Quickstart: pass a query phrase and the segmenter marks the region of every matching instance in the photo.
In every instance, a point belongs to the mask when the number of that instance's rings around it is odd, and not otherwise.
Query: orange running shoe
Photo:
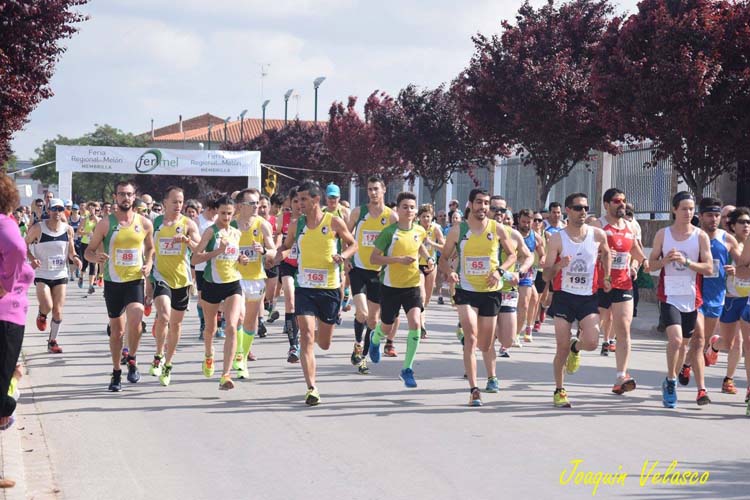
[[[39,313],[36,319],[36,325],[39,331],[42,332],[46,331],[47,327],[47,316],[40,313]]]

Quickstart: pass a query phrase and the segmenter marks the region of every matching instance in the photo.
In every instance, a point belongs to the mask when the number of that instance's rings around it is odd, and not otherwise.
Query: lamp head
[[[319,77],[315,79],[313,83],[314,83],[314,88],[317,89],[323,82],[326,78],[327,77]]]

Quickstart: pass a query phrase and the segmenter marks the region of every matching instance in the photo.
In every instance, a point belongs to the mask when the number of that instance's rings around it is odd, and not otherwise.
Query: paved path
[[[658,387],[664,375],[664,342],[651,334],[638,334],[634,344],[632,370],[640,388],[622,398],[609,393],[614,377],[614,358],[584,353],[581,370],[566,383],[574,408],[566,410],[553,408],[551,361],[554,350],[549,324],[532,345],[512,351],[512,358],[498,360],[501,394],[485,394],[483,408],[467,408],[468,395],[458,343],[454,336],[455,312],[448,306],[432,306],[428,314],[431,338],[422,342],[415,367],[419,388],[407,391],[397,377],[402,360],[386,358],[366,376],[359,376],[348,361],[353,338],[350,312],[336,334],[330,352],[318,352],[319,386],[323,400],[319,407],[309,408],[302,403],[305,388],[300,367],[285,363],[287,345],[278,322],[270,327],[270,337],[256,340],[250,381],[239,381],[235,391],[218,392],[218,378],[208,381],[200,373],[202,349],[197,339],[197,317],[190,311],[170,388],[164,388],[146,373],[155,343],[148,334],[138,355],[144,375],[140,384],[125,384],[122,394],[107,393],[109,369],[104,306],[100,291],[89,299],[72,287],[60,341],[66,352],[57,357],[45,353],[45,336],[36,332],[31,314],[24,349],[28,368],[18,427],[2,436],[5,475],[16,474],[20,486],[7,492],[7,498],[131,499],[135,498],[380,499],[493,499],[520,492],[527,498],[583,498],[591,495],[593,486],[560,483],[561,474],[576,459],[584,460],[578,470],[628,473],[623,485],[598,487],[597,497],[664,498],[748,498],[750,459],[743,396],[719,394],[726,358],[709,370],[708,381],[713,404],[700,410],[694,403],[695,386],[679,390],[680,406],[675,411],[662,408]],[[678,470],[709,471],[708,483],[694,486],[638,485],[645,460],[660,462],[654,470],[663,473],[671,460],[679,460]],[[647,331],[655,322],[654,307],[644,304],[637,325]],[[738,386],[744,387],[744,371],[738,371]],[[404,349],[403,332],[397,348]]]

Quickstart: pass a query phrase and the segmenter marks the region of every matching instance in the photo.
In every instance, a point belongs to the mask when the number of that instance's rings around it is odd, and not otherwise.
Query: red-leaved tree
[[[41,101],[54,95],[48,84],[54,72],[55,64],[66,48],[59,45],[59,41],[70,37],[78,30],[73,26],[87,18],[70,9],[84,4],[89,0],[5,0],[0,3],[0,165],[4,164],[11,152],[10,144],[13,134],[22,128],[27,121],[27,117]]]
[[[557,6],[551,1],[537,10],[527,2],[519,9],[515,26],[504,20],[502,35],[489,38],[478,33],[473,39],[476,49],[468,68],[454,81],[453,88],[475,134],[501,154],[506,146],[521,156],[525,165],[533,165],[536,169],[538,206],[542,207],[552,186],[569,174],[576,163],[589,161],[590,150],[614,151],[606,130],[598,119],[599,110],[590,85],[591,64],[595,48],[604,32],[612,9],[606,0],[574,0]]]
[[[343,171],[351,173],[359,184],[363,183],[370,175],[380,175],[387,183],[397,177],[402,171],[398,158],[391,157],[389,148],[384,148],[379,144],[375,131],[370,123],[363,121],[355,108],[357,98],[351,95],[345,108],[342,102],[333,102],[329,111],[329,119],[325,136],[325,143],[331,155],[341,166]]]
[[[697,197],[701,198],[706,187],[721,174],[734,170],[736,160],[748,151],[748,117],[750,113],[750,36],[748,4],[711,0],[643,0],[638,5],[638,12],[624,20],[617,18],[612,21],[602,42],[594,66],[593,81],[595,92],[602,105],[602,120],[619,136],[632,140],[649,139],[654,142],[656,159],[671,158],[674,167]]]
[[[380,147],[391,151],[390,156],[400,159],[401,174],[410,178],[420,177],[434,205],[437,194],[456,172],[487,166],[490,159],[468,127],[453,95],[442,87],[420,90],[412,84],[400,91],[396,100],[384,93],[373,92],[368,99],[365,109],[368,120],[373,126]]]

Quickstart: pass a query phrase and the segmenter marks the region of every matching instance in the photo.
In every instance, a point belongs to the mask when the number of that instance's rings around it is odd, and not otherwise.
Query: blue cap
[[[78,209],[80,208],[78,204],[73,204],[72,207],[72,209],[76,210],[80,210]]]
[[[326,197],[335,197],[340,198],[341,195],[339,186],[335,184],[332,183],[327,186],[326,191]]]

